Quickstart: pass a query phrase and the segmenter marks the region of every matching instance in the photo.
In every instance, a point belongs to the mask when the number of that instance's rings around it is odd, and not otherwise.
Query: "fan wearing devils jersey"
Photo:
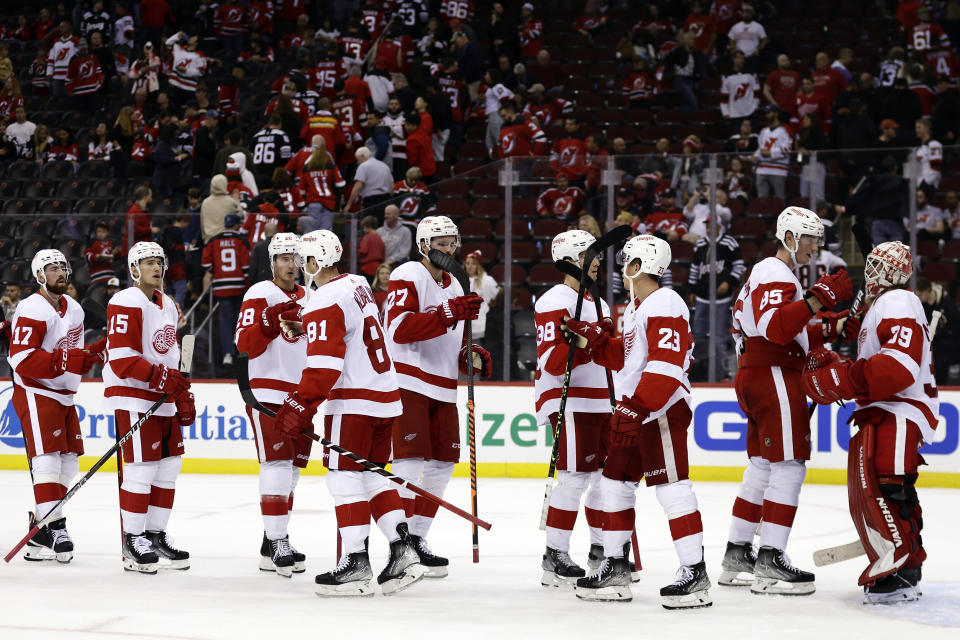
[[[536,118],[541,128],[548,127],[562,116],[570,115],[573,111],[573,103],[563,98],[554,97],[549,100],[545,98],[545,88],[543,84],[537,83],[530,87],[530,100],[524,107],[522,114],[526,119]]]
[[[379,36],[381,31],[386,25],[386,17],[384,13],[378,5],[383,4],[373,0],[366,0],[360,14],[360,21],[364,26],[369,34],[371,39],[376,40]]]
[[[179,312],[173,300],[161,291],[167,263],[162,247],[152,242],[139,242],[132,247],[128,255],[129,274],[134,285],[115,294],[108,302],[108,361],[103,371],[105,391],[104,409],[113,410],[118,438],[124,436],[156,402],[163,400],[156,410],[122,446],[120,503],[123,538],[123,565],[125,570],[155,574],[160,555],[169,560],[171,569],[189,569],[189,554],[174,547],[166,532],[174,500],[175,483],[181,467],[184,450],[182,428],[194,424],[196,413],[189,382],[178,370],[180,354],[176,331]]]
[[[295,390],[306,363],[306,339],[304,335],[283,331],[284,320],[299,320],[300,304],[306,291],[295,282],[299,271],[298,237],[291,233],[277,233],[270,240],[268,252],[273,278],[253,285],[244,294],[235,334],[235,343],[238,351],[249,354],[250,384],[257,401],[275,413],[289,392]],[[307,465],[312,442],[306,437],[290,440],[277,427],[274,418],[247,406],[246,411],[252,426],[260,470],[259,474],[260,502],[264,533],[260,554],[260,569],[286,577],[305,571],[304,558],[289,543],[288,526],[300,470]]]
[[[586,158],[587,152],[586,143],[583,136],[580,132],[580,125],[575,116],[568,116],[564,122],[564,132],[554,144],[550,154],[551,158],[551,169],[570,180],[583,180],[587,172]]]
[[[253,172],[257,183],[265,185],[270,183],[274,170],[279,167],[284,167],[292,156],[291,142],[287,134],[283,130],[281,117],[277,114],[270,114],[264,127],[253,136]]]
[[[249,284],[247,277],[249,266],[250,247],[246,235],[239,229],[242,221],[236,213],[229,213],[224,219],[224,230],[212,237],[204,248],[201,257],[201,265],[206,271],[203,277],[203,289],[212,285],[212,294],[218,301],[219,339],[224,366],[233,366],[233,330],[236,324],[243,296]]]
[[[919,22],[910,29],[907,39],[908,48],[915,51],[925,51],[938,48],[949,49],[951,45],[949,38],[940,25],[935,22],[931,22],[930,10],[923,6],[917,13]]]
[[[836,335],[835,329],[825,336],[822,324],[809,324],[812,317],[822,309],[829,310],[852,295],[852,287],[845,269],[822,277],[805,294],[793,271],[797,266],[809,264],[823,238],[824,226],[814,211],[790,206],[779,214],[776,228],[777,254],[756,264],[734,305],[733,324],[740,354],[735,386],[741,408],[747,418],[747,445],[748,463],[734,506],[720,584],[731,586],[751,586],[751,592],[808,595],[815,591],[814,574],[793,567],[784,552],[791,531],[811,449],[809,416],[801,379],[805,354]],[[760,552],[754,555],[753,538],[760,524]]]
[[[474,15],[474,5],[473,0],[441,0],[440,9],[440,13],[441,19],[447,28],[453,31],[457,30],[462,24],[471,22]]]
[[[423,260],[404,263],[391,272],[386,306],[388,346],[395,363],[404,413],[395,420],[393,430],[393,473],[441,497],[451,477],[460,452],[459,425],[456,403],[458,370],[465,371],[468,350],[464,344],[464,320],[478,318],[482,299],[475,293],[464,295],[459,283],[448,273],[434,266],[426,256],[431,248],[453,256],[459,244],[458,228],[447,216],[427,216],[417,226],[416,243]],[[438,509],[437,504],[423,499],[406,490],[402,490],[411,533],[422,564],[428,568],[428,577],[447,576],[448,559],[433,555],[426,543],[426,537]],[[492,368],[489,352],[472,344],[473,360],[482,359],[483,376],[489,378]]]
[[[500,130],[497,149],[500,158],[515,157],[525,157],[544,154],[548,141],[543,131],[533,120],[526,120],[516,113],[516,106],[512,103],[506,103],[499,109],[503,124]]]
[[[359,64],[363,62],[369,50],[371,44],[369,39],[362,31],[361,23],[353,19],[348,25],[345,33],[337,38],[337,42],[343,50],[345,57],[350,59],[355,64]]]
[[[99,360],[103,347],[98,344],[84,349],[83,340],[84,313],[79,304],[66,294],[71,268],[64,255],[59,250],[43,249],[32,258],[31,269],[40,289],[18,304],[11,323],[9,364],[13,374],[13,408],[20,421],[33,485],[36,507],[29,517],[29,527],[49,514],[66,493],[79,468],[78,456],[83,454],[82,435],[74,398],[81,379]],[[59,511],[53,520],[28,541],[24,558],[28,560],[56,560],[64,564],[72,559],[74,546],[67,532],[65,518]]]
[[[534,8],[532,3],[524,3],[521,9],[522,23],[518,28],[519,40],[521,48],[521,57],[527,59],[534,59],[542,48],[542,37],[544,29],[543,21],[537,18],[533,14]]]
[[[561,173],[556,177],[556,185],[548,189],[538,197],[536,206],[538,214],[545,217],[552,217],[571,222],[583,211],[585,202],[585,195],[582,189],[576,186],[570,186],[567,177]]]
[[[645,58],[636,58],[633,63],[633,69],[631,73],[623,83],[622,88],[623,93],[629,102],[631,107],[638,107],[643,106],[650,97],[656,93],[656,86],[651,74],[647,70],[647,64]]]
[[[600,465],[605,456],[602,437],[609,427],[610,405],[604,369],[591,361],[585,350],[577,349],[570,376],[557,461],[557,483],[551,493],[546,525],[547,544],[542,563],[543,575],[540,583],[544,586],[572,586],[576,579],[587,573],[570,558],[570,539],[583,495],[587,493],[584,512],[590,534],[591,556],[602,557],[602,525],[603,505],[600,493]],[[538,362],[535,384],[537,422],[555,434],[558,425],[560,400],[570,348],[562,330],[567,319],[575,316],[580,281],[566,274],[563,282],[554,286],[538,298],[535,308]],[[583,268],[584,251],[596,240],[588,231],[572,230],[557,235],[550,244],[553,261],[564,260]],[[598,318],[591,293],[585,293],[580,318],[586,322],[610,321],[609,305],[601,300],[602,318]],[[600,264],[597,258],[588,268],[589,276],[595,279]]]
[[[389,352],[372,291],[363,276],[340,274],[336,266],[342,257],[342,244],[333,232],[321,229],[302,236],[298,252],[306,282],[316,286],[303,302],[302,331],[307,335],[306,364],[298,384],[285,398],[274,419],[279,428],[295,440],[304,439],[304,431],[313,432],[312,420],[318,406],[326,400],[323,423],[325,438],[369,461],[382,465],[389,463],[393,420],[404,410]],[[343,544],[342,560],[333,571],[315,576],[318,596],[373,596],[371,568],[366,547],[371,516],[390,543],[390,558],[377,580],[386,595],[400,591],[424,576],[410,542],[403,504],[393,483],[333,450],[324,449],[323,460],[329,471],[326,484],[334,500],[339,534]]]
[[[687,305],[678,293],[660,285],[660,279],[670,268],[672,257],[669,243],[653,236],[643,235],[629,239],[621,252],[623,282],[629,290],[630,300],[624,313],[623,338],[613,338],[613,324],[569,320],[566,325],[582,338],[593,362],[616,371],[614,384],[618,401],[610,425],[609,447],[600,484],[603,506],[603,561],[593,575],[577,581],[576,596],[591,600],[630,600],[630,571],[625,552],[635,521],[635,492],[641,478],[654,489],[668,521],[680,565],[675,581],[660,590],[662,606],[669,609],[711,606],[709,582],[703,557],[703,529],[697,499],[689,478],[687,432],[691,419],[689,371],[694,347]]]
[[[350,146],[345,146],[338,159],[340,164],[352,164],[356,162],[352,150],[362,145],[363,139],[363,130],[366,126],[366,110],[364,102],[360,97],[350,94],[345,89],[345,79],[339,78],[334,84],[335,95],[331,103],[330,111],[337,117],[346,139],[350,142]]]
[[[330,157],[322,140],[304,164],[298,175],[298,183],[304,194],[305,208],[305,216],[300,220],[301,230],[308,231],[319,229],[332,229],[334,212],[338,210],[340,194],[346,183],[339,170]]]
[[[334,86],[338,78],[342,78],[346,75],[347,70],[342,58],[341,59],[334,43],[331,51],[328,51],[327,58],[318,61],[314,72],[315,76],[315,89],[323,97],[332,98],[335,94]]]
[[[398,206],[400,214],[405,221],[419,222],[419,218],[435,209],[435,205],[432,194],[425,183],[421,181],[422,173],[418,167],[410,167],[407,171],[404,179],[395,183],[394,192],[400,199]]]

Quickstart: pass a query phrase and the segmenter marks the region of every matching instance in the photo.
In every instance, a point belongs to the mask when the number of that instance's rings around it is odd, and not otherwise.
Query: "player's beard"
[[[68,288],[68,283],[65,278],[56,282],[50,282],[46,284],[46,288],[51,294],[59,296],[65,294]]]

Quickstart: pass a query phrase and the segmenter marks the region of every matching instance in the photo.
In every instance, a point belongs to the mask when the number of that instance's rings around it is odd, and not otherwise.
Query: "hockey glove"
[[[598,347],[602,348],[607,341],[613,336],[613,326],[611,321],[607,320],[600,322],[589,322],[581,321],[570,318],[565,321],[565,325],[561,325],[561,330],[565,333],[570,332],[580,338],[575,346],[578,348],[586,348],[589,352]]]
[[[835,273],[823,276],[808,290],[806,296],[815,296],[826,309],[831,310],[839,303],[851,298],[853,294],[852,284],[846,269],[838,269]]]
[[[838,341],[843,334],[844,342],[853,342],[857,341],[860,331],[861,325],[861,320],[859,316],[855,315],[849,315],[849,310],[837,313],[833,312],[822,312],[821,317],[823,322],[824,334],[823,343],[833,342]]]
[[[850,370],[853,364],[850,360],[824,348],[820,348],[812,351],[808,356],[804,371],[802,375],[802,382],[805,393],[818,404],[830,404],[839,400],[850,400],[857,396],[857,389]]]
[[[105,337],[100,340],[91,344],[86,345],[85,349],[90,352],[98,358],[101,365],[105,364],[107,360],[107,351],[106,353],[107,341]]]
[[[446,301],[439,305],[436,312],[440,317],[444,325],[448,327],[455,325],[458,321],[463,321],[468,319],[473,320],[479,318],[479,312],[483,299],[475,293],[471,293],[466,295],[457,297]]]
[[[271,338],[277,337],[281,331],[281,317],[299,308],[299,304],[294,301],[288,301],[265,308],[261,313],[260,321],[262,332]]]
[[[178,370],[161,365],[154,365],[148,383],[151,388],[167,395],[172,399],[176,399],[188,391],[190,387],[190,383]]]
[[[176,398],[176,410],[180,426],[185,427],[194,423],[196,419],[196,412],[194,396],[191,392],[186,392]]]
[[[649,416],[649,412],[633,403],[628,399],[622,399],[617,403],[610,427],[610,440],[613,445],[625,448],[634,447],[640,443],[640,433],[642,426]]]
[[[472,347],[473,355],[473,368],[475,373],[479,371],[484,379],[489,378],[492,373],[492,359],[490,354],[486,349],[474,343]],[[466,345],[460,349],[459,358],[459,371],[463,374],[467,375],[467,348]]]
[[[60,375],[64,373],[71,373],[81,375],[85,375],[99,360],[96,355],[83,349],[56,349],[53,353],[53,369],[56,375]]]
[[[287,395],[277,412],[274,418],[275,427],[291,439],[295,440],[301,437],[304,431],[312,431],[312,420],[315,410],[309,408],[295,390]]]

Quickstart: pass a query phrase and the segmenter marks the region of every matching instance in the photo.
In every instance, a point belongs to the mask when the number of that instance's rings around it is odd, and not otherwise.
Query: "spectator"
[[[920,118],[915,121],[915,133],[920,143],[916,151],[916,160],[920,166],[919,186],[925,192],[929,200],[933,198],[940,183],[943,157],[943,148],[941,143],[931,138],[932,124],[929,118]]]
[[[725,146],[725,152],[744,153],[750,153],[755,152],[758,148],[758,135],[752,129],[752,124],[750,118],[746,118],[740,121],[739,128],[739,133],[730,136]]]
[[[960,334],[960,315],[955,300],[950,296],[949,284],[931,283],[927,278],[919,277],[917,281],[915,290],[922,303],[928,323],[932,320],[933,313],[938,311],[940,315],[931,347],[936,383],[941,385],[949,384],[951,368],[958,363],[958,351],[956,347]]]
[[[767,126],[762,129],[758,140],[759,147],[754,156],[756,164],[756,185],[758,197],[768,197],[772,195],[783,200],[786,195],[786,178],[788,173],[792,143],[789,131],[779,121],[779,111],[774,105],[768,105],[765,109],[765,114]]]
[[[49,93],[52,79],[47,70],[49,62],[49,55],[50,49],[49,45],[44,42],[38,42],[36,56],[29,66],[28,73],[33,94],[42,98],[46,98]]]
[[[674,159],[670,154],[670,140],[667,138],[661,138],[656,141],[654,151],[646,156],[640,166],[640,172],[643,174],[657,174],[661,177],[672,173],[674,163]]]
[[[45,124],[40,124],[35,131],[31,147],[27,154],[29,154],[27,159],[31,159],[42,165],[47,162],[50,158],[51,149],[53,140],[49,132],[49,127]]]
[[[486,273],[482,264],[482,251],[476,250],[467,254],[463,264],[470,281],[470,292],[478,294],[483,299],[478,318],[473,321],[472,331],[474,339],[481,340],[485,334],[486,319],[492,302],[500,291],[500,287],[494,278]]]
[[[810,164],[811,152],[828,148],[827,141],[816,113],[808,113],[801,118],[801,127],[796,136],[795,144],[800,165],[811,170],[816,169],[816,176],[811,176],[806,174],[802,176],[800,183],[800,195],[805,198],[809,197],[811,177],[815,185],[816,199],[824,199],[825,177],[825,171],[819,166],[823,163],[818,162],[816,166]]]
[[[215,19],[216,34],[226,50],[235,58],[243,52],[244,35],[250,27],[248,11],[236,0],[225,0],[217,11]]]
[[[382,323],[385,311],[385,305],[389,291],[389,279],[392,272],[393,268],[390,264],[384,263],[377,268],[371,287],[373,294],[375,304],[380,311],[380,318]]]
[[[916,192],[916,207],[917,235],[918,241],[946,241],[949,237],[946,217],[940,209],[932,204],[928,198],[926,191],[922,188],[918,188]],[[903,225],[909,228],[910,222],[908,218],[904,218]]]
[[[943,211],[946,223],[950,230],[951,237],[956,240],[960,240],[960,202],[958,202],[958,196],[957,192],[951,190],[946,193],[944,197],[944,206]]]
[[[632,179],[640,173],[639,168],[639,158],[634,154],[630,154],[625,138],[617,137],[612,142],[612,153],[615,157],[615,167],[620,173],[622,178]],[[584,159],[586,154],[584,150]]]
[[[768,74],[764,82],[763,95],[767,103],[778,107],[781,112],[788,114],[794,110],[794,98],[799,88],[800,78],[798,73],[790,69],[791,63],[788,55],[782,53],[777,56],[777,69]]]
[[[668,188],[662,192],[660,206],[644,219],[648,232],[669,242],[673,242],[678,240],[688,233],[683,211],[676,205],[677,195],[673,189]]]
[[[582,189],[576,186],[571,186],[565,174],[561,172],[556,175],[555,185],[542,193],[537,199],[536,208],[539,215],[545,217],[554,217],[571,224],[584,210],[585,195]]]
[[[213,174],[213,168],[218,150],[218,147],[221,143],[218,130],[219,120],[219,112],[215,109],[208,109],[205,114],[201,125],[195,130],[194,137],[192,171],[193,175],[199,180],[204,190],[208,189],[207,184]]]
[[[400,101],[394,96],[389,99],[387,112],[381,120],[382,125],[387,127],[390,131],[391,149],[390,155],[391,161],[390,166],[395,176],[402,175],[406,172],[408,165],[406,146],[405,118]]]
[[[335,157],[348,145],[348,141],[338,120],[331,111],[331,101],[325,97],[318,100],[318,109],[308,119],[301,130],[299,138],[305,142],[312,140],[314,135],[322,135],[326,143],[326,148]]]
[[[158,143],[151,156],[155,166],[152,180],[152,184],[160,196],[167,198],[172,197],[175,191],[180,188],[181,164],[190,157],[188,153],[178,152],[173,148],[176,140],[176,128],[172,125],[166,125],[160,128]]]
[[[139,43],[149,41],[159,46],[166,24],[172,25],[176,24],[175,18],[167,0],[140,0],[140,33],[138,39]]]
[[[125,218],[122,246],[118,255],[126,256],[136,242],[148,242],[152,240],[152,227],[150,217],[148,212],[153,199],[153,193],[150,186],[142,184],[135,189],[134,194],[135,201],[127,211]]]
[[[688,305],[695,307],[692,322],[692,329],[695,340],[694,351],[694,366],[691,372],[691,380],[704,381],[709,379],[709,358],[713,357],[716,379],[721,380],[730,377],[726,362],[731,319],[730,306],[734,294],[738,292],[742,283],[746,269],[737,240],[726,233],[726,226],[722,224],[718,227],[715,260],[712,264],[709,257],[710,243],[707,237],[702,237],[696,242],[687,283],[690,288]],[[714,318],[714,331],[715,341],[713,354],[708,354],[711,310]],[[716,291],[710,292],[710,275],[712,270],[716,271]],[[711,292],[716,297],[711,303]]]
[[[656,93],[656,87],[655,83],[647,69],[647,62],[645,58],[641,57],[635,57],[632,63],[632,70],[630,74],[624,82],[622,86],[624,97],[628,100],[630,108],[641,108],[645,107],[650,97]]]
[[[584,185],[584,192],[595,200],[600,188],[601,184],[602,171],[606,170],[608,164],[607,160],[610,155],[606,148],[606,141],[601,133],[587,137],[586,141],[587,145],[587,154],[586,158],[587,168],[587,173]]]
[[[836,69],[843,76],[846,83],[849,84],[852,78],[852,73],[848,67],[853,62],[853,52],[851,48],[847,47],[843,47],[838,52],[837,59],[832,62],[831,67],[832,69]]]
[[[226,216],[232,213],[240,217],[243,213],[239,202],[228,194],[226,175],[218,174],[212,178],[210,188],[210,195],[204,199],[201,205],[201,232],[204,245],[208,244],[212,238],[224,230],[224,221]]]
[[[343,178],[326,149],[325,145],[321,139],[321,144],[314,149],[310,157],[304,165],[298,177],[298,182],[304,194],[305,214],[300,220],[300,233],[307,233],[314,230],[330,230],[333,226],[333,221],[339,198],[339,194],[346,185]]]
[[[5,163],[11,162],[17,159],[18,153],[16,144],[7,136],[7,131],[8,125],[6,120],[0,119],[0,167],[5,167]]]
[[[529,101],[525,106],[521,115],[528,119],[535,118],[541,128],[546,128],[555,122],[559,122],[561,117],[572,115],[574,106],[572,102],[555,95],[547,100],[545,96],[545,88],[543,84],[537,83],[528,88]]]
[[[580,125],[576,117],[571,115],[564,119],[564,130],[553,146],[550,153],[550,168],[557,173],[561,173],[570,180],[581,182],[585,177],[587,168],[586,163],[587,147],[583,136],[580,131]]]
[[[0,93],[0,120],[12,120],[15,116],[16,107],[24,104],[24,99],[19,82],[15,76],[12,76],[4,82],[2,90]]]
[[[70,162],[75,166],[78,164],[80,156],[79,145],[72,140],[69,132],[65,128],[57,129],[56,138],[50,149],[50,160]]]
[[[705,57],[711,54],[715,44],[717,36],[713,17],[705,11],[704,1],[695,0],[691,5],[691,12],[687,17],[681,30],[695,34],[694,48],[696,55]]]
[[[956,144],[960,133],[960,90],[952,85],[949,77],[942,75],[937,78],[937,101],[932,113],[933,137],[949,145]]]
[[[491,59],[504,54],[510,59],[516,59],[519,52],[519,44],[517,32],[517,24],[510,18],[506,16],[503,2],[493,2],[490,21],[486,29],[486,39],[489,43],[490,48],[488,54]]]
[[[829,132],[831,105],[817,90],[813,79],[805,76],[801,81],[801,91],[796,94],[794,108],[791,119],[791,126],[799,128],[801,118],[805,115],[812,113],[817,115],[824,133]]]
[[[365,147],[360,147],[355,153],[358,164],[354,185],[351,191],[344,210],[349,212],[358,198],[362,199],[362,205],[367,210],[374,209],[368,212],[382,221],[383,215],[382,204],[391,198],[394,184],[392,174],[389,167],[382,162],[372,157],[370,150]]]
[[[902,126],[909,126],[923,116],[923,108],[919,97],[908,88],[907,78],[899,77],[894,80],[893,89],[881,103],[880,112],[882,118],[891,118]]]
[[[888,118],[881,121],[879,126],[881,133],[872,146],[878,149],[881,153],[880,158],[890,155],[897,157],[902,155],[897,149],[906,146],[906,142],[899,134],[898,130],[900,126],[895,120]]]
[[[21,300],[22,292],[20,284],[15,282],[6,282],[4,286],[3,294],[0,298],[0,320],[7,323],[11,323],[17,307]],[[9,331],[9,325],[3,328]]]
[[[843,73],[839,70],[831,66],[831,62],[829,57],[826,53],[821,51],[816,54],[815,61],[815,68],[812,75],[816,90],[823,98],[828,107],[832,105],[840,92],[846,89],[848,83]]]
[[[52,46],[48,58],[47,75],[51,80],[53,96],[59,96],[66,95],[66,84],[69,66],[71,60],[77,52],[77,39],[72,33],[72,26],[69,21],[65,20],[60,23],[59,30],[59,38]]]
[[[104,75],[100,65],[98,57],[90,52],[88,42],[85,38],[79,38],[76,53],[69,63],[66,78],[66,93],[74,98],[74,108],[81,111],[94,112],[100,108],[100,98],[99,93],[104,84]]]
[[[201,216],[200,216],[202,201],[200,190],[196,187],[190,187],[187,192],[187,212],[191,217],[190,225],[183,232],[185,242],[188,246],[193,245],[198,245],[201,234]]]
[[[16,147],[18,157],[23,158],[29,158],[32,154],[32,141],[37,129],[37,125],[27,119],[26,108],[22,105],[15,108],[15,122],[11,123],[7,126],[6,135],[9,140],[13,142]]]
[[[219,65],[219,60],[215,58],[207,58],[202,52],[198,51],[199,38],[196,34],[188,37],[181,31],[168,38],[165,43],[168,48],[172,46],[173,56],[172,72],[169,78],[171,99],[174,104],[181,106],[193,98],[200,79],[212,68]],[[182,44],[185,38],[187,44]]]
[[[755,8],[750,5],[744,5],[741,12],[741,20],[731,27],[728,36],[731,49],[742,51],[747,59],[747,68],[752,70],[755,66],[757,56],[762,53],[768,42],[767,34],[763,26],[755,20]]]
[[[418,167],[411,167],[407,171],[404,179],[396,182],[393,189],[395,194],[406,194],[401,196],[398,205],[401,217],[406,221],[415,225],[423,215],[429,215],[435,208],[435,203],[433,195],[421,180],[422,175]]]
[[[733,69],[732,73],[723,77],[721,85],[721,112],[724,118],[731,119],[750,118],[759,106],[759,85],[756,75],[745,71],[745,65],[746,57],[741,50],[733,53]]]
[[[693,44],[695,37],[692,32],[684,32],[678,38],[679,46],[672,50],[664,60],[665,76],[672,77],[674,90],[677,94],[680,101],[680,107],[686,116],[699,105],[695,93],[697,81],[703,75],[704,69],[697,63],[697,59],[694,55]]]
[[[243,132],[238,129],[232,129],[226,135],[226,144],[217,153],[214,160],[213,169],[213,174],[224,173],[226,170],[226,165],[229,159],[234,153],[241,152],[246,156],[246,166],[253,166],[252,156],[249,151],[243,144]]]
[[[111,15],[104,8],[104,4],[103,0],[94,0],[91,9],[83,13],[80,23],[80,35],[89,39],[94,32],[100,32],[109,42],[113,27]]]
[[[471,101],[478,99],[478,88],[483,75],[483,59],[482,48],[463,29],[452,34],[450,51],[458,62],[458,70],[467,88]]]
[[[234,173],[238,175],[240,180],[249,193],[252,198],[258,195],[259,191],[256,181],[252,172],[246,166],[246,155],[242,152],[236,152],[231,154],[227,162],[226,169],[227,174]]]
[[[232,212],[223,219],[224,230],[213,236],[203,251],[201,265],[206,271],[203,280],[203,290],[212,285],[214,297],[219,305],[218,322],[219,343],[223,366],[232,366],[235,350],[233,336],[243,296],[249,286],[248,276],[250,248],[245,234],[239,230],[242,217]],[[221,177],[216,175],[214,181]]]
[[[137,134],[137,128],[133,121],[134,111],[133,107],[126,106],[121,108],[115,121],[110,135],[114,145],[111,157],[116,177],[123,179],[127,177],[129,163],[131,159]]]
[[[582,214],[577,219],[576,228],[580,230],[585,230],[596,238],[601,237],[602,233],[598,222],[596,218],[589,214]]]
[[[155,54],[152,42],[148,41],[142,46],[142,55],[131,63],[127,75],[132,80],[131,87],[131,93],[135,95],[144,90],[147,95],[154,95],[160,90],[159,75],[161,67],[160,58]]]
[[[486,119],[485,143],[491,157],[494,157],[503,123],[500,111],[501,107],[508,101],[512,101],[515,97],[515,93],[500,83],[494,83],[489,70],[484,77],[484,83],[487,88],[483,93],[484,112]]]
[[[114,268],[114,260],[120,251],[109,237],[109,225],[104,221],[98,221],[94,228],[95,240],[90,246],[85,248],[83,255],[88,267],[91,285],[105,283],[116,276]]]
[[[0,42],[0,85],[4,85],[14,73],[12,61],[9,56],[9,45],[4,42]]]
[[[110,138],[109,132],[105,122],[99,122],[88,143],[87,156],[87,160],[99,160],[110,161],[114,146],[113,142]]]
[[[382,124],[383,113],[376,111],[372,111],[367,113],[367,137],[364,142],[364,146],[368,147],[374,155],[375,158],[383,162],[389,166],[392,166],[392,154],[391,133],[390,128]]]
[[[436,172],[436,164],[433,153],[432,141],[429,133],[426,129],[419,113],[413,112],[406,116],[404,127],[407,134],[406,141],[406,148],[409,167],[416,167],[420,169],[426,183],[432,183]]]
[[[392,268],[408,261],[412,246],[412,236],[410,228],[399,220],[400,210],[397,205],[391,204],[384,207],[384,224],[375,230],[383,241],[385,248],[385,255],[384,262]]]
[[[360,240],[357,252],[360,272],[367,277],[368,281],[372,282],[380,265],[384,262],[385,254],[385,243],[377,231],[377,219],[373,216],[365,216],[361,222],[361,228],[363,235]]]
[[[525,119],[517,113],[516,106],[511,102],[507,102],[500,109],[500,115],[503,122],[498,141],[498,157],[503,158],[511,157],[520,158],[543,155],[546,150],[547,139],[544,133],[535,121]],[[520,162],[517,167],[523,177],[524,171],[529,175],[530,169],[529,163]]]
[[[521,11],[521,23],[518,28],[520,51],[520,57],[529,60],[537,56],[542,49],[542,36],[544,28],[543,22],[534,15],[534,5],[529,2],[522,4]]]
[[[709,230],[711,211],[708,188],[703,184],[687,202],[683,211],[689,231],[681,238],[685,241],[697,245],[700,239],[709,237]],[[716,211],[718,230],[718,237],[723,234],[724,229],[729,228],[732,218],[731,210],[726,206],[727,200],[727,194],[721,189],[716,190]]]
[[[700,153],[702,148],[702,143],[696,135],[690,134],[683,140],[683,153],[677,160],[676,168],[671,181],[671,187],[677,190],[683,200],[684,194],[693,194],[699,187],[701,174],[706,165],[703,157]]]
[[[607,17],[599,12],[595,0],[587,0],[585,4],[584,11],[573,23],[573,26],[576,31],[592,40],[593,36],[603,30],[607,23]]]
[[[277,233],[278,225],[276,221],[270,220],[264,226],[263,233],[264,237],[252,249],[250,255],[250,260],[249,275],[251,284],[255,284],[259,282],[272,279],[273,275],[271,263],[269,256],[269,244],[274,235]]]
[[[565,76],[559,64],[553,61],[550,52],[545,49],[540,49],[536,55],[536,60],[528,63],[526,69],[529,75],[537,78],[546,87],[548,91],[554,90],[558,87],[562,88]]]
[[[271,183],[273,188],[280,200],[282,209],[290,214],[300,214],[305,206],[302,192],[300,188],[294,184],[293,180],[285,168],[281,167],[277,167],[274,171],[272,176]],[[295,223],[290,226],[296,228]]]
[[[908,181],[897,174],[898,162],[893,156],[888,155],[882,159],[878,173],[868,177],[864,184],[857,192],[850,195],[845,206],[848,213],[871,222],[871,239],[874,246],[889,241],[903,241],[907,234],[901,220],[909,215],[909,200],[911,196]]]
[[[159,244],[163,247],[168,263],[168,267],[164,277],[164,282],[172,291],[172,297],[183,309],[186,303],[187,285],[187,275],[185,262],[186,258],[186,246],[183,233],[190,224],[191,216],[186,213],[179,213],[172,217],[162,232]]]

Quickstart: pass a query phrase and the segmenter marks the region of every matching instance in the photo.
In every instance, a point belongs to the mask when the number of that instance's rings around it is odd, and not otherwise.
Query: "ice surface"
[[[638,531],[644,572],[631,604],[579,602],[570,591],[547,590],[539,586],[543,533],[537,529],[544,481],[480,478],[480,514],[495,525],[490,533],[480,532],[480,565],[472,565],[470,524],[442,510],[428,539],[434,551],[452,559],[449,578],[420,582],[398,596],[343,600],[321,599],[313,594],[313,575],[330,569],[335,561],[335,527],[331,502],[322,477],[304,477],[298,488],[290,530],[292,542],[308,556],[307,573],[284,579],[257,569],[261,530],[256,476],[180,475],[169,531],[178,545],[192,553],[192,568],[186,572],[167,572],[152,576],[126,573],[121,569],[116,476],[100,472],[76,496],[67,507],[68,527],[78,549],[71,565],[26,562],[19,558],[0,566],[0,639],[78,638],[295,639],[366,636],[386,640],[445,638],[577,638],[746,639],[888,637],[922,638],[959,637],[960,569],[953,528],[957,490],[921,488],[928,554],[920,603],[864,607],[856,582],[865,558],[817,569],[817,593],[809,597],[754,596],[745,589],[712,587],[713,608],[688,611],[665,611],[658,603],[658,588],[671,581],[678,564],[664,516],[652,490],[638,491]],[[815,549],[853,541],[855,534],[846,511],[845,487],[805,485],[788,553],[799,567],[814,570],[811,555]],[[736,485],[728,483],[695,483],[705,528],[707,570],[717,579]],[[0,472],[0,552],[5,553],[26,531],[26,513],[33,505],[27,472],[5,471]],[[466,479],[453,479],[446,498],[469,510],[469,488]],[[387,552],[383,539],[375,529],[371,536],[371,558],[375,573],[381,569]],[[582,515],[573,542],[573,558],[585,564],[588,543]]]

